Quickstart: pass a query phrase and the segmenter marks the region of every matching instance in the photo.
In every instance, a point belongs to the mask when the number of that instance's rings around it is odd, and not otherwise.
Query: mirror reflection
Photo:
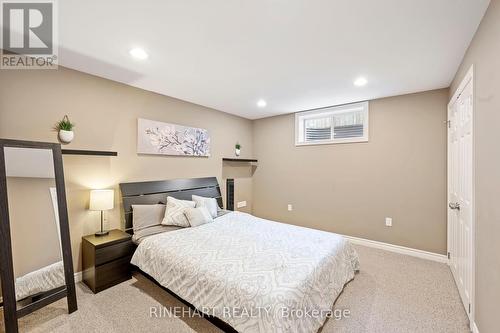
[[[15,290],[18,308],[32,303],[59,288],[63,289],[65,285],[64,270],[61,245],[56,187],[52,150],[48,149],[18,148],[4,147],[8,199],[13,262],[15,281]]]

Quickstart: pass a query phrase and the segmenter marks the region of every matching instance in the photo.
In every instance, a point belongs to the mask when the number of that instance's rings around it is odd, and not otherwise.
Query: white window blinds
[[[336,107],[297,113],[295,118],[296,120],[296,144],[299,145],[333,143],[358,142],[368,141],[368,102]]]

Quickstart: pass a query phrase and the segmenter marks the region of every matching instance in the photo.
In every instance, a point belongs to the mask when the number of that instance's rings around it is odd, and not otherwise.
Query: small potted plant
[[[59,140],[63,143],[70,143],[74,138],[74,134],[73,129],[76,125],[70,121],[68,116],[66,115],[65,115],[62,120],[56,123],[55,128],[58,132]]]
[[[236,156],[240,156],[241,150],[241,145],[238,143],[236,143],[235,148],[235,154]]]

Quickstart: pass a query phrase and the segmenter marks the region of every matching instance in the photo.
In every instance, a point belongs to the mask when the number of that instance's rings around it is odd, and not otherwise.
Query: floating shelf
[[[256,163],[259,161],[256,159],[252,159],[228,158],[223,158],[222,160],[225,162],[234,162],[251,163]]]
[[[64,149],[62,149],[62,154],[65,155],[76,155],[97,156],[117,156],[118,154],[117,152],[109,151],[102,151],[84,150]]]

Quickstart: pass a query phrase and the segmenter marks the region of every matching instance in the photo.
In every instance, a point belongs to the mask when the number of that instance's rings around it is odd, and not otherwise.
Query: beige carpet
[[[361,271],[346,287],[335,305],[335,309],[349,309],[350,317],[339,320],[329,319],[321,330],[322,333],[337,332],[381,332],[385,333],[396,332],[451,332],[455,333],[468,332],[468,321],[450,272],[446,265],[388,252],[364,247],[356,246],[361,260]],[[221,332],[204,318],[150,318],[150,307],[164,306],[168,307],[183,306],[180,302],[147,279],[138,274],[133,279],[95,295],[81,283],[77,286],[79,310],[71,315],[66,314],[65,301],[59,301],[20,320],[20,332],[167,332],[201,332],[205,333]]]

